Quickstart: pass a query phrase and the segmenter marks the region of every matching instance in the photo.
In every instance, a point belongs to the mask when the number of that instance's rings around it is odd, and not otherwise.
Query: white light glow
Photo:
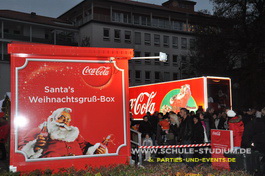
[[[15,126],[18,127],[26,127],[29,121],[28,118],[27,118],[24,116],[19,115],[18,117],[17,115],[14,121]]]
[[[28,54],[27,54],[20,53],[16,54],[16,56],[21,57],[28,57]]]

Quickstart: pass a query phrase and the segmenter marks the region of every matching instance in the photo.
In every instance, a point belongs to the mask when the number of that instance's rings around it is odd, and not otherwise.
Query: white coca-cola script
[[[83,69],[82,74],[85,75],[92,75],[101,76],[105,76],[109,75],[110,71],[110,67],[101,66],[97,68],[91,68],[88,66],[87,66]]]
[[[133,99],[130,99],[130,106],[132,110],[134,115],[138,115],[138,114],[142,115],[148,113],[146,112],[150,112],[152,115],[155,111],[155,102],[152,102],[157,93],[158,92],[153,92],[149,93],[147,92],[143,92],[145,93],[140,93],[137,98]]]
[[[221,132],[214,132],[211,134],[218,136],[222,135],[219,133]]]

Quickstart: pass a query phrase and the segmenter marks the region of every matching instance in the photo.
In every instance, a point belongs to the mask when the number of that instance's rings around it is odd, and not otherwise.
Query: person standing
[[[153,141],[153,144],[155,144],[155,140],[157,139],[156,132],[157,134],[157,125],[159,120],[158,117],[159,112],[157,111],[155,111],[153,115],[150,117],[148,121],[150,122],[152,126],[152,131],[153,129],[152,134],[152,136],[151,137]]]
[[[179,132],[179,128],[180,124],[179,118],[176,113],[175,114],[173,111],[169,112],[170,121],[170,125],[169,134],[172,134],[168,136],[173,136],[173,139],[169,139],[169,144],[171,145],[175,145],[177,144],[177,140]]]
[[[185,108],[181,108],[180,113],[180,115],[183,119],[180,125],[180,129],[179,138],[180,144],[184,145],[188,144],[192,144],[193,130],[193,121],[191,117],[189,116],[188,115],[188,110]],[[190,149],[192,148],[187,148],[187,153],[185,153],[182,155],[183,159],[188,160],[193,157],[193,155]],[[194,165],[194,163],[192,162],[187,162],[187,165],[191,167],[195,166]]]
[[[201,122],[200,123],[199,117],[195,116],[193,118],[193,134],[192,143],[195,144],[200,144],[204,143],[204,129]]]
[[[233,131],[234,147],[236,149],[240,148],[241,147],[241,143],[244,129],[244,125],[242,121],[242,118],[241,118],[235,115],[237,114],[232,110],[228,110],[230,111],[227,111],[227,116],[231,118],[229,120],[228,122],[229,126],[229,130],[232,130]]]
[[[146,134],[144,139],[143,142],[143,146],[153,146],[153,142],[149,135],[147,134]],[[147,161],[150,160],[151,156],[151,154],[150,150],[147,150],[145,153],[145,160],[143,161]]]
[[[6,160],[7,156],[7,151],[5,145],[8,139],[10,133],[9,132],[9,126],[8,121],[4,118],[4,114],[2,111],[0,114],[0,150],[2,154],[1,160]]]
[[[149,134],[147,135],[152,136],[152,133],[153,131],[151,123],[148,121],[148,116],[144,116],[143,119],[144,120],[140,123],[139,128],[139,132],[143,133],[142,134],[142,138],[145,138],[146,134]]]

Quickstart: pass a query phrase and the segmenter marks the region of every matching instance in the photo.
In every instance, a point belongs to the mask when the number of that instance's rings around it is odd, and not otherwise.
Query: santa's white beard
[[[47,126],[48,127],[48,131],[51,139],[54,140],[59,140],[68,142],[72,142],[75,141],[79,134],[79,129],[77,127],[71,126],[63,126],[66,128],[63,128],[59,127],[64,125],[62,123],[50,122],[49,122]]]

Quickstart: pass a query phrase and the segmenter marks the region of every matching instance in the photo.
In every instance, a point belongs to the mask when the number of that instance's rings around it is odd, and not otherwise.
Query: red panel
[[[218,161],[218,160],[221,162],[212,162],[212,165],[214,169],[218,169],[222,170],[225,169],[230,170],[228,159],[228,158],[224,156],[224,152],[231,150],[233,147],[233,138],[232,140],[233,134],[231,130],[211,130],[211,140],[212,158]]]
[[[156,111],[165,113],[171,111],[179,112],[180,108],[184,107],[188,109],[193,111],[197,110],[200,105],[204,108],[204,83],[203,78],[195,78],[191,79],[176,81],[168,82],[142,86],[134,87],[130,87],[130,110],[133,114],[133,118],[139,120],[148,112],[154,113]]]
[[[68,56],[81,57],[83,56],[88,57],[97,57],[97,59],[102,59],[102,56],[104,60],[107,57],[116,57],[120,59],[123,58],[127,59],[131,59],[131,57],[133,57],[133,53],[134,55],[133,49],[126,49],[108,48],[104,48],[82,47],[72,47],[68,46],[50,45],[43,44],[25,43],[15,42],[8,45],[8,53],[10,54],[21,53],[37,55],[52,56],[65,56],[70,57]]]
[[[22,43],[14,43],[9,45],[9,53],[11,53],[11,93],[12,97],[10,161],[11,167],[15,167],[19,171],[30,171],[36,169],[57,169],[63,167],[68,167],[85,168],[86,165],[99,166],[114,164],[126,163],[130,155],[129,125],[128,118],[128,61],[132,56],[133,50],[129,49],[93,48],[71,47]],[[46,144],[42,150],[35,150],[37,146],[36,143],[37,135],[41,134],[42,125],[45,120],[48,124],[49,137],[46,141]],[[59,124],[54,122],[63,122],[58,119],[63,118],[62,111],[67,111],[59,108],[67,108],[71,117],[70,124],[60,127],[63,123]],[[92,150],[98,148],[98,144],[109,152],[102,154],[97,154]],[[106,141],[107,135],[111,135],[111,140],[106,146],[103,141]],[[122,58],[110,62],[108,57],[115,57]]]

